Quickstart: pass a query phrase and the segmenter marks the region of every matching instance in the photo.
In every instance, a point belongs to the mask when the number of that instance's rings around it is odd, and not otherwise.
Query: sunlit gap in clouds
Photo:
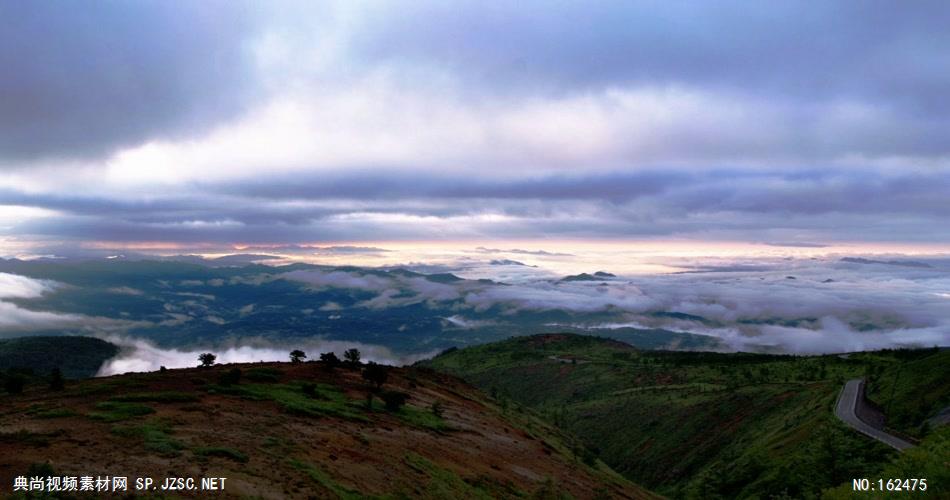
[[[296,245],[247,243],[224,246],[212,243],[202,244],[166,242],[97,242],[83,244],[88,248],[120,252],[126,250],[161,256],[192,254],[210,258],[243,253],[275,256],[280,258],[261,262],[272,265],[300,262],[316,264],[385,267],[416,265],[462,267],[466,264],[504,258],[561,275],[602,270],[624,275],[662,274],[687,270],[699,260],[725,261],[791,258],[832,258],[859,255],[950,255],[950,244],[930,243],[844,242],[822,243],[705,241],[685,239],[665,240],[493,240],[466,241],[357,241],[301,243]],[[21,246],[18,253],[25,253]]]

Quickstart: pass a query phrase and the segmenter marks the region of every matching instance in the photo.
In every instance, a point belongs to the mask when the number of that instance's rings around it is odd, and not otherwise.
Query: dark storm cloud
[[[400,218],[476,218],[482,214],[501,214],[510,218],[470,231],[490,230],[494,235],[508,237],[559,235],[602,237],[709,234],[711,230],[730,236],[782,246],[820,246],[803,239],[808,233],[827,241],[858,237],[875,242],[897,237],[907,241],[941,240],[950,236],[938,221],[950,216],[950,204],[945,203],[950,181],[938,172],[900,174],[819,170],[784,173],[734,169],[693,173],[656,171],[600,176],[557,176],[508,181],[481,181],[468,178],[405,173],[394,175],[315,176],[203,186],[168,197],[153,197],[147,201],[0,191],[2,203],[57,210],[61,215],[15,225],[14,233],[114,241],[149,241],[280,243],[387,238],[428,238],[431,223]]]
[[[784,1],[761,3],[739,1],[635,2],[558,2],[530,1],[491,7],[476,1],[450,2],[428,1],[399,6],[399,17],[382,8],[368,14],[369,27],[354,43],[356,53],[375,60],[411,61],[450,68],[497,90],[517,83],[530,90],[550,88],[556,91],[637,83],[680,83],[771,92],[811,99],[815,96],[859,95],[863,98],[885,99],[935,117],[950,108],[943,94],[950,81],[945,51],[950,39],[946,24],[950,16],[950,5],[940,1],[915,2],[911,5],[882,1],[862,2],[854,1],[830,2]]]
[[[319,234],[331,241],[340,234],[312,226],[310,231],[301,231],[302,224],[250,224],[229,220],[213,218],[215,214],[208,214],[210,218],[202,220],[189,220],[167,223],[144,223],[108,217],[84,217],[66,216],[42,219],[21,225],[16,228],[17,232],[54,239],[58,238],[76,240],[119,242],[134,242],[139,241],[191,243],[292,243],[307,239],[314,234]]]
[[[0,235],[51,240],[163,241],[260,244],[452,237],[614,237],[678,235],[763,242],[788,247],[848,238],[866,241],[949,241],[950,115],[949,3],[924,1],[905,6],[887,2],[543,2],[502,3],[425,1],[394,5],[357,3],[256,5],[240,2],[3,3],[0,9],[0,164],[16,171],[0,183],[0,208],[37,207],[58,212],[3,219]],[[121,156],[108,155],[150,141],[158,142]],[[57,166],[82,165],[60,180]]]
[[[716,2],[521,2],[500,7],[477,2],[431,2],[400,6],[398,15],[384,8],[365,14],[364,25],[351,42],[350,57],[365,64],[421,67],[448,72],[473,101],[501,96],[527,98],[590,95],[624,89],[659,89],[692,91],[731,102],[731,109],[761,123],[761,129],[744,129],[731,138],[730,131],[741,129],[737,123],[702,124],[663,132],[659,143],[701,162],[720,162],[743,157],[812,161],[849,154],[867,157],[907,156],[938,157],[950,155],[950,101],[944,95],[950,84],[950,31],[944,29],[950,17],[950,3],[935,1],[915,2],[912,6],[887,2],[828,2],[786,1],[753,3],[738,1]]]
[[[21,160],[39,157],[97,157],[150,139],[181,137],[235,114],[247,102],[253,83],[244,44],[252,24],[241,4],[233,2],[146,2],[46,2],[10,1],[0,5],[0,160]]]
[[[475,177],[463,174],[437,175],[421,171],[414,172],[403,169],[394,171],[362,171],[342,173],[322,173],[310,175],[297,175],[257,182],[251,181],[214,186],[210,185],[205,189],[217,189],[230,194],[273,199],[309,199],[364,198],[373,199],[444,198],[535,199],[558,200],[599,199],[623,201],[646,195],[658,194],[674,184],[688,180],[689,175],[685,173],[656,171],[604,174],[545,175],[531,178],[510,180]]]
[[[853,213],[911,213],[933,215],[950,215],[950,206],[947,202],[947,194],[950,190],[950,176],[939,170],[886,174],[867,169],[829,169],[823,170],[810,169],[792,173],[752,173],[746,176],[739,172],[724,172],[706,177],[704,182],[688,186],[673,195],[676,199],[672,203],[689,211],[728,211],[757,213],[772,212],[812,215],[836,212]]]
[[[603,175],[558,175],[516,180],[482,180],[464,176],[437,176],[421,172],[340,174],[303,176],[299,175],[231,183],[202,185],[179,194],[139,199],[118,199],[105,196],[87,196],[55,193],[37,194],[0,188],[0,202],[6,205],[17,205],[59,210],[79,215],[114,215],[141,222],[168,222],[217,213],[218,217],[236,214],[238,219],[257,216],[261,222],[273,221],[267,214],[280,214],[280,220],[286,222],[348,211],[343,205],[330,209],[297,206],[274,208],[260,202],[385,199],[390,207],[398,200],[441,199],[531,200],[553,201],[594,200],[616,203],[625,203],[644,197],[686,192],[693,207],[741,210],[745,204],[755,211],[767,208],[757,203],[758,198],[738,198],[729,187],[745,183],[758,185],[765,192],[762,197],[769,198],[784,190],[798,196],[797,190],[812,189],[815,183],[826,185],[826,191],[854,192],[855,197],[863,195],[869,183],[877,185],[878,194],[907,189],[915,196],[923,191],[944,189],[942,184],[934,185],[931,178],[898,178],[892,188],[881,180],[807,178],[737,171],[689,174],[682,172],[649,171]],[[418,211],[430,215],[469,213],[470,209],[445,210],[437,205],[429,206],[422,204]],[[705,188],[718,181],[708,198],[692,197],[692,190]]]
[[[419,199],[436,200],[470,199],[563,202],[587,200],[618,204],[645,200],[665,212],[783,212],[808,215],[836,212],[855,213],[903,213],[937,215],[950,215],[950,205],[945,201],[950,189],[950,178],[939,170],[889,174],[867,169],[808,169],[778,172],[749,169],[717,169],[688,172],[680,170],[654,170],[599,174],[552,175],[510,180],[473,178],[468,176],[442,176],[412,171],[303,176],[297,176],[217,186],[221,191],[230,195],[279,200],[364,199],[405,200]],[[440,214],[444,209],[422,205],[419,213]],[[453,213],[471,212],[460,209]]]

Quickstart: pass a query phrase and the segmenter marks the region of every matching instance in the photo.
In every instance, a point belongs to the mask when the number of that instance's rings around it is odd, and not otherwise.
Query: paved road
[[[835,411],[836,416],[849,426],[862,433],[870,437],[886,444],[900,451],[913,447],[913,444],[869,425],[857,417],[856,412],[856,406],[859,402],[859,396],[863,388],[862,383],[863,379],[854,379],[847,382],[843,388],[839,396]]]

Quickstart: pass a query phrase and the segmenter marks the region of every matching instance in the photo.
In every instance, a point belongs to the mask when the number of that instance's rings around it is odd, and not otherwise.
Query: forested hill
[[[22,337],[0,340],[0,371],[16,370],[39,376],[48,375],[54,368],[59,368],[66,378],[82,378],[94,376],[105,361],[115,356],[119,350],[117,346],[101,339],[77,336],[40,336],[36,337]]]
[[[577,436],[596,456],[633,481],[673,498],[768,498],[774,495],[812,499],[856,477],[935,477],[950,485],[946,464],[950,459],[950,429],[923,424],[945,405],[950,389],[942,367],[950,366],[950,352],[931,349],[808,356],[639,350],[614,340],[565,333],[512,338],[505,341],[449,351],[422,364],[460,376],[500,399],[531,406],[560,428]],[[871,375],[872,397],[919,446],[912,453],[900,454],[844,426],[832,413],[835,400],[846,380]],[[905,470],[910,463],[917,467],[915,476],[875,476],[890,471]],[[931,479],[932,495],[942,488]]]

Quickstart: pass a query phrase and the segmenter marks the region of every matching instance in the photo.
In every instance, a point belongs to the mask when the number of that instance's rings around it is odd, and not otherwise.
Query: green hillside
[[[23,337],[0,340],[0,371],[23,370],[36,375],[47,375],[55,368],[59,368],[66,378],[82,378],[94,376],[105,361],[118,354],[118,346],[96,338],[73,336],[42,336],[40,337]]]
[[[926,495],[933,498],[948,498],[948,485],[950,485],[950,426],[944,426],[929,434],[917,447],[906,451],[898,456],[882,470],[867,478],[874,481],[881,477],[885,483],[890,479],[900,478],[905,479],[927,479],[927,493],[921,492],[918,485],[918,490],[894,492],[890,494],[890,498],[898,498],[910,496],[921,497]],[[829,500],[849,499],[856,497],[851,481],[836,488],[826,491],[822,498]],[[863,492],[861,496],[867,498],[879,498],[884,495],[873,496]]]
[[[771,355],[641,351],[616,341],[572,335],[540,335],[447,352],[425,363],[437,369],[459,375],[503,400],[509,399],[532,407],[581,439],[587,450],[630,479],[675,498],[764,498],[781,493],[797,498],[818,497],[822,490],[882,469],[897,453],[841,425],[831,412],[843,381],[875,370],[883,373],[894,364],[903,364],[906,371],[919,369],[900,356],[908,357],[906,352],[805,357]],[[912,358],[934,354],[928,351]]]
[[[920,424],[926,419],[950,404],[950,350],[928,350],[912,352],[909,356],[906,352],[901,359],[885,358],[870,371],[868,388],[869,398],[880,406],[886,415],[888,426],[914,436],[919,436],[922,430]]]

